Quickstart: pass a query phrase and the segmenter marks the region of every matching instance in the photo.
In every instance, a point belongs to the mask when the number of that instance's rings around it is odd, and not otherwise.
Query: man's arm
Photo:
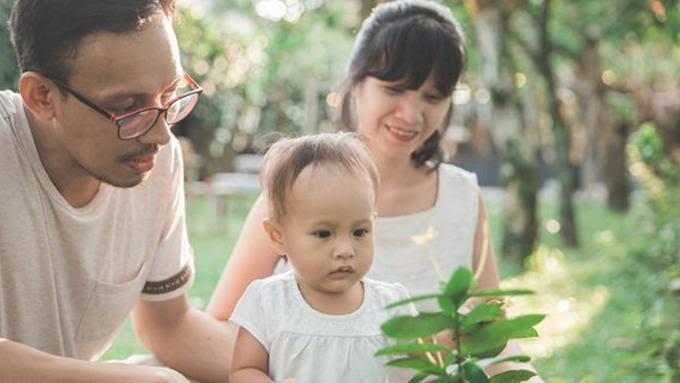
[[[99,383],[126,383],[130,382],[151,383],[190,383],[177,372],[165,368],[129,365],[112,363],[108,364],[100,364],[92,362],[55,356],[12,341],[0,338],[0,375],[3,381],[11,382],[34,383],[83,383],[95,381]]]
[[[268,217],[268,209],[265,195],[260,195],[252,207],[243,226],[240,234],[207,307],[206,312],[221,321],[228,321],[241,297],[249,284],[256,279],[261,279],[271,275],[281,257],[273,248],[262,226],[262,221]]]
[[[132,314],[133,324],[138,337],[145,346],[163,363],[193,378],[210,383],[223,383],[228,382],[235,338],[235,328],[221,323],[204,313],[189,306],[186,295],[164,301],[149,301],[141,300],[135,307]]]

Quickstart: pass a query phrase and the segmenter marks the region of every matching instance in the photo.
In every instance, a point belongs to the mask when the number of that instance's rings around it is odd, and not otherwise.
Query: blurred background
[[[454,93],[455,113],[443,142],[449,161],[478,174],[490,213],[495,247],[505,287],[520,286],[537,290],[536,297],[516,299],[512,309],[518,312],[541,312],[549,315],[539,327],[541,338],[523,344],[547,382],[680,382],[680,87],[680,7],[676,0],[449,0],[440,2],[450,7],[466,29],[470,57],[466,73]],[[258,192],[257,174],[261,150],[283,133],[296,135],[337,130],[344,70],[359,24],[380,0],[180,0],[176,29],[186,69],[206,90],[192,116],[174,129],[182,144],[185,158],[188,225],[199,275],[191,295],[194,306],[205,308],[250,206]],[[15,89],[19,74],[6,27],[0,28],[0,89]],[[128,325],[104,359],[122,358],[131,353],[142,351]],[[13,0],[0,0],[0,22],[6,23]]]

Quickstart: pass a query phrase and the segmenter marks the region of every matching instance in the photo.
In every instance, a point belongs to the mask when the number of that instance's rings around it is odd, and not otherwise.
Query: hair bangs
[[[384,26],[374,40],[374,44],[384,48],[372,50],[376,53],[364,76],[369,76],[377,78],[383,81],[397,82],[407,89],[419,89],[431,75],[439,93],[444,96],[450,95],[461,72],[456,70],[463,57],[456,57],[459,49],[453,45],[450,38],[440,26],[424,17],[415,17],[400,23],[392,23]]]

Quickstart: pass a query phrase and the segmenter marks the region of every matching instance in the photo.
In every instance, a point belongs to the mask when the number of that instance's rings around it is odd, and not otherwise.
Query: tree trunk
[[[362,22],[370,15],[373,8],[380,3],[384,2],[380,0],[360,0],[361,8],[361,20]]]
[[[618,121],[608,128],[605,133],[603,151],[607,154],[603,156],[603,165],[605,181],[608,192],[608,206],[612,211],[621,212],[626,212],[630,206],[629,195],[630,197],[630,189],[627,175],[628,173],[627,158],[625,149],[628,136],[632,129],[631,122]]]
[[[571,132],[563,118],[560,109],[560,102],[558,97],[556,80],[551,60],[552,50],[551,38],[548,28],[548,22],[550,18],[550,0],[544,0],[542,14],[539,23],[539,35],[540,45],[536,59],[537,69],[545,80],[549,114],[551,116],[556,154],[556,163],[558,179],[560,186],[560,217],[562,229],[562,237],[565,245],[571,247],[578,246],[577,228],[573,200],[573,195],[576,188],[576,169],[571,160]]]
[[[602,68],[600,59],[598,39],[586,37],[586,45],[579,57],[577,68],[578,84],[575,88],[578,95],[581,124],[585,130],[585,145],[582,160],[582,185],[586,191],[596,188],[603,183],[607,190],[607,202],[610,209],[619,212],[624,212],[628,209],[630,192],[628,182],[625,149],[625,141],[631,128],[624,121],[615,121],[610,108],[606,100],[607,90],[601,79]]]
[[[507,37],[509,25],[510,10],[501,5],[488,3],[474,4],[474,11],[470,11],[478,40],[482,80],[491,91],[492,113],[491,123],[495,142],[499,143],[501,149],[503,182],[506,193],[501,253],[506,257],[522,260],[535,250],[538,230],[537,205],[538,181],[534,143],[525,137],[537,136],[529,133],[531,127],[526,121],[521,101],[514,83],[515,68],[509,50]]]

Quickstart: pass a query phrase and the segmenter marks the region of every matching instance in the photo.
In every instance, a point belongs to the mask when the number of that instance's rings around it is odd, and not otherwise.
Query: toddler
[[[373,356],[377,350],[389,344],[378,327],[392,315],[415,315],[414,305],[400,306],[389,311],[384,308],[390,303],[409,298],[404,286],[375,281],[365,278],[373,259],[373,223],[376,210],[377,170],[370,156],[356,135],[351,133],[335,133],[280,140],[265,155],[261,175],[262,185],[269,204],[269,218],[263,221],[263,226],[275,250],[291,264],[290,271],[251,283],[238,303],[230,320],[239,326],[232,368],[232,382],[281,382],[292,378],[298,383],[322,382],[327,383],[385,382],[388,378],[387,358]]]

